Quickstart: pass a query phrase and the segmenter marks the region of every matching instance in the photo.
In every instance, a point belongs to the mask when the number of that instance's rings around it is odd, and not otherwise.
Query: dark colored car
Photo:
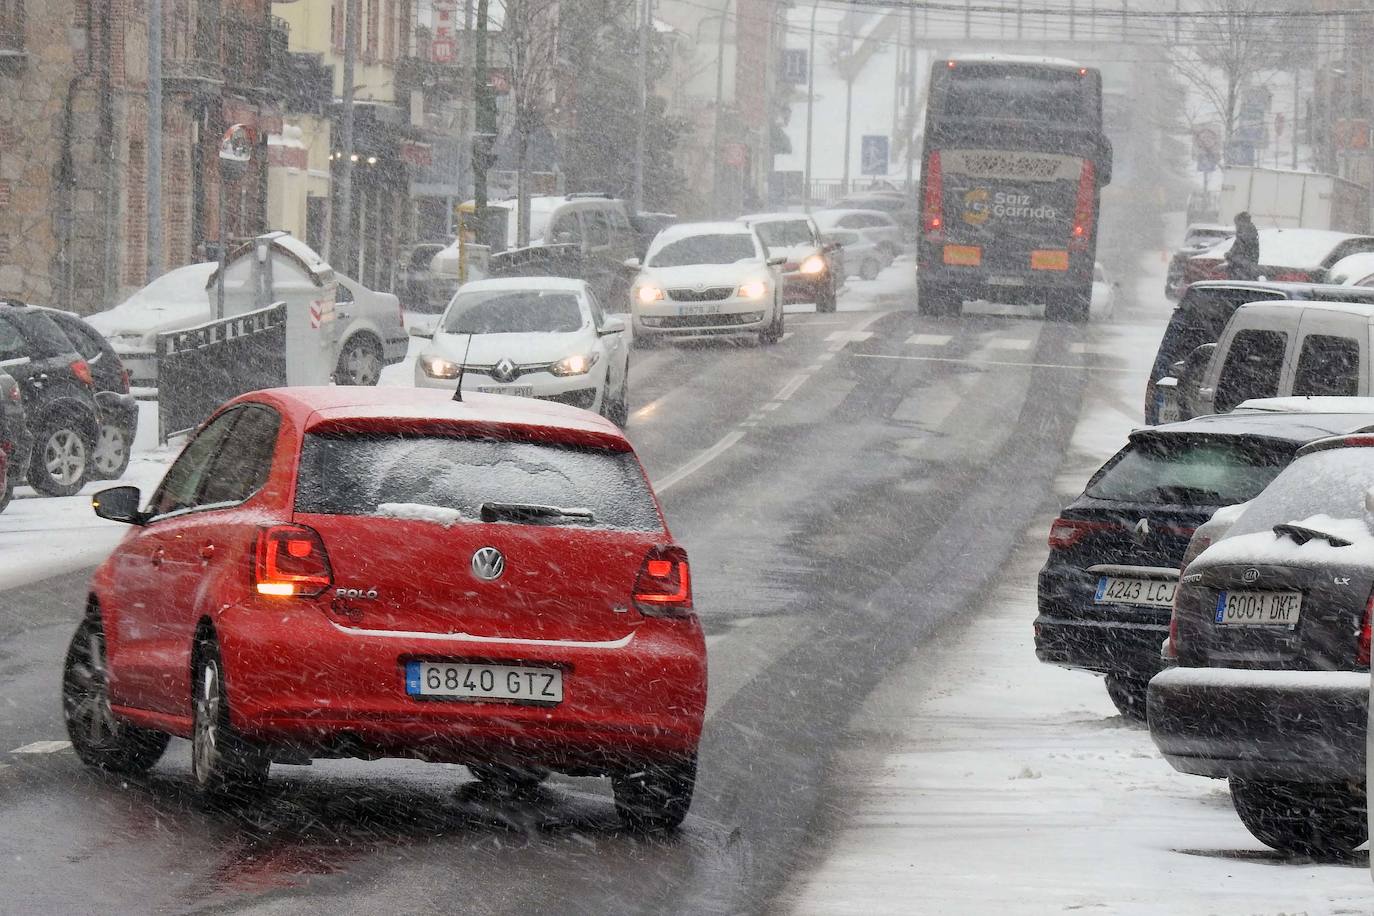
[[[1184,287],[1184,277],[1188,260],[1234,235],[1234,227],[1217,224],[1195,224],[1188,226],[1181,246],[1173,253],[1167,269],[1165,288],[1166,297],[1170,299],[1179,299]]]
[[[9,301],[0,301],[0,365],[19,385],[26,410],[27,426],[34,440],[26,477],[28,483],[41,493],[54,496],[74,495],[88,479],[92,468],[92,454],[99,437],[100,423],[91,368],[47,311]]]
[[[15,485],[25,476],[32,446],[31,437],[27,430],[26,418],[21,390],[14,378],[4,371],[0,371],[0,512],[6,507],[12,498]]]
[[[1355,435],[1309,444],[1265,492],[1249,504],[1227,533],[1189,565],[1179,587],[1168,648],[1178,664],[1149,683],[1148,710],[1152,739],[1167,761],[1180,772],[1229,780],[1233,803],[1244,825],[1261,842],[1285,853],[1318,856],[1347,854],[1366,840],[1365,768],[1372,612],[1374,607],[1374,537],[1369,530],[1369,489],[1374,486],[1374,435]]]
[[[1269,281],[1319,283],[1324,281],[1327,270],[1342,259],[1352,254],[1374,251],[1374,236],[1358,235],[1334,231],[1302,228],[1266,228],[1258,231],[1260,247],[1258,275]],[[1186,259],[1181,283],[1184,288],[1199,281],[1228,278],[1227,258],[1234,238],[1223,241]]]
[[[1211,416],[1133,432],[1128,443],[1093,476],[1081,496],[1065,508],[1050,530],[1050,554],[1039,575],[1038,614],[1034,626],[1037,657],[1043,662],[1105,674],[1107,692],[1123,716],[1144,719],[1147,683],[1163,668],[1159,650],[1168,633],[1169,616],[1180,570],[1192,533],[1220,507],[1253,499],[1291,460],[1301,446],[1323,437],[1374,426],[1374,412],[1318,414],[1241,410],[1230,414]]]
[[[122,476],[128,465],[136,432],[139,411],[137,402],[130,390],[130,375],[110,343],[97,331],[82,319],[69,312],[48,309],[44,312],[60,327],[89,365],[95,391],[95,398],[100,415],[100,429],[92,457],[91,480],[117,479]]]
[[[1163,335],[1146,387],[1144,406],[1145,423],[1152,425],[1160,422],[1160,411],[1164,398],[1157,384],[1161,378],[1176,376],[1191,353],[1200,346],[1217,343],[1230,317],[1241,305],[1259,301],[1287,300],[1374,303],[1374,289],[1307,283],[1252,281],[1208,281],[1191,284],[1176,307]]]

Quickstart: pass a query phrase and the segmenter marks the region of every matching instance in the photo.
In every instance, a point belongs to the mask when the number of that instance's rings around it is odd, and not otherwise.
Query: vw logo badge
[[[1254,568],[1247,568],[1242,576],[1243,582],[1248,583],[1254,583],[1259,579],[1260,573],[1258,569]]]
[[[519,374],[516,366],[512,361],[507,358],[503,358],[493,367],[492,376],[495,380],[505,383],[513,381]]]
[[[505,559],[501,552],[495,548],[488,546],[477,550],[472,557],[471,566],[474,575],[481,580],[490,581],[496,580],[503,575],[505,567]]]

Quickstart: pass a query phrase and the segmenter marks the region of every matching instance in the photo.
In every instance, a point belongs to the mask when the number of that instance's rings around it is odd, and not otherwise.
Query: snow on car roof
[[[1347,256],[1334,264],[1330,269],[1327,276],[1328,281],[1334,284],[1355,285],[1374,274],[1374,252],[1362,252]]]
[[[812,216],[819,222],[823,219],[828,220],[837,220],[852,215],[876,216],[895,223],[891,216],[888,212],[880,210],[859,208],[825,208],[813,212]]]
[[[584,280],[555,277],[538,276],[536,277],[523,277],[493,278],[476,280],[463,284],[459,292],[464,293],[488,290],[539,290],[581,292],[586,285]]]
[[[1336,518],[1322,513],[1305,518],[1292,520],[1289,524],[1326,533],[1351,542],[1351,546],[1339,547],[1322,538],[1313,538],[1301,544],[1292,538],[1269,531],[1258,531],[1221,539],[1197,558],[1211,564],[1240,564],[1251,565],[1293,563],[1340,563],[1367,556],[1374,545],[1374,537],[1363,519]]]
[[[1346,240],[1371,237],[1329,230],[1298,228],[1265,228],[1258,230],[1261,264],[1298,268],[1319,268],[1337,245]],[[1228,238],[1195,256],[1202,259],[1222,257],[1227,254],[1234,243],[1234,238]]]
[[[175,268],[156,278],[115,307],[89,316],[86,321],[102,335],[109,336],[124,333],[144,333],[150,328],[178,318],[195,319],[209,308],[207,285],[218,267],[217,262],[203,262]]]
[[[598,415],[578,408],[546,400],[464,391],[463,401],[454,401],[450,392],[402,387],[336,386],[278,387],[249,393],[231,401],[265,401],[276,405],[285,413],[291,413],[310,427],[354,419],[361,420],[433,421],[471,423],[489,427],[515,427],[556,429],[589,434],[603,444],[628,450],[630,446],[616,426]]]
[[[691,236],[704,235],[733,234],[740,234],[751,235],[752,231],[748,225],[737,221],[714,221],[706,222],[681,223],[667,227],[660,231],[655,239],[656,246],[661,243]]]
[[[1289,396],[1283,397],[1248,399],[1236,407],[1236,411],[1247,410],[1284,413],[1374,414],[1374,397],[1308,396]]]
[[[995,53],[972,53],[952,55],[944,59],[962,63],[1003,63],[1061,67],[1076,69],[1082,68],[1079,63],[1067,59],[1029,55],[1018,55]]]
[[[788,221],[806,221],[807,215],[803,213],[775,212],[771,213],[750,214],[737,217],[736,221],[749,224]]]
[[[1355,432],[1374,425],[1374,398],[1333,398],[1351,403],[1348,410],[1304,410],[1282,411],[1265,409],[1237,410],[1230,413],[1207,415],[1187,420],[1134,430],[1130,435],[1132,440],[1161,435],[1182,435],[1199,434],[1237,436],[1255,436],[1303,444],[1327,437]],[[1304,401],[1300,399],[1274,399]]]

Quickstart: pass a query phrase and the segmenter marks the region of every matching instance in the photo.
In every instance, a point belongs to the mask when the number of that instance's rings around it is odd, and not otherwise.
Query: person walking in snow
[[[1257,230],[1249,212],[1242,211],[1235,216],[1235,236],[1227,258],[1228,271],[1230,279],[1243,280],[1253,280],[1258,278],[1259,259],[1260,255]]]

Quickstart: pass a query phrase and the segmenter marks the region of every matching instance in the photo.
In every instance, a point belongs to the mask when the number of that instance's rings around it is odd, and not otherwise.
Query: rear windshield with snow
[[[643,531],[662,531],[662,523],[641,468],[632,453],[527,442],[423,435],[343,434],[308,434],[303,445],[297,486],[296,511],[309,513],[425,519],[445,524],[481,521],[483,504],[543,506],[590,511],[590,523],[583,517],[546,517],[539,524],[571,525]]]
[[[1273,484],[1253,501],[1228,533],[1228,537],[1269,530],[1274,526],[1323,515],[1341,519],[1360,519],[1364,517],[1364,495],[1374,484],[1374,448],[1354,447],[1324,450],[1308,454],[1295,461],[1274,480]]]
[[[1220,506],[1246,501],[1256,496],[1274,479],[1291,458],[1296,446],[1269,440],[1256,440],[1236,437],[1176,436],[1150,436],[1136,439],[1107,464],[1088,485],[1085,494],[1094,498],[1127,502],[1185,505]]]

